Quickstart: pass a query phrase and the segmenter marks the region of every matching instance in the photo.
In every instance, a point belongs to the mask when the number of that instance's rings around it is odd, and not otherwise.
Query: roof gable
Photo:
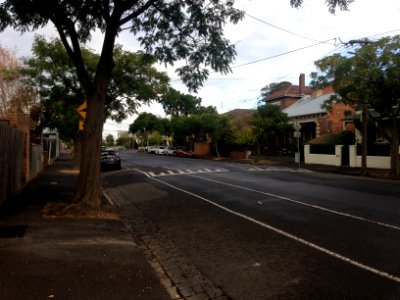
[[[223,114],[225,115],[229,115],[235,117],[240,117],[249,115],[253,114],[256,110],[252,109],[236,109],[229,111]]]
[[[313,91],[311,87],[304,86],[306,87],[303,88],[303,92],[304,93],[300,94],[300,87],[297,85],[292,85],[277,91],[267,96],[264,100],[266,102],[282,98],[293,97],[301,98],[305,95],[312,95]]]
[[[335,95],[332,93],[328,94],[317,96],[306,96],[300,99],[290,106],[282,111],[287,114],[289,118],[303,116],[319,114],[327,113],[325,109],[321,108],[321,105],[333,95]]]

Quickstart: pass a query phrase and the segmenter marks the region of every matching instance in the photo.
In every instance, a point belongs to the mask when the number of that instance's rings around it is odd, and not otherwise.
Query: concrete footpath
[[[64,153],[50,166],[24,188],[21,194],[0,207],[0,299],[75,299],[151,299],[162,300],[171,298],[146,260],[143,253],[134,242],[132,237],[121,221],[112,220],[43,218],[40,212],[47,202],[70,202],[77,179],[77,172],[71,169],[71,157]]]

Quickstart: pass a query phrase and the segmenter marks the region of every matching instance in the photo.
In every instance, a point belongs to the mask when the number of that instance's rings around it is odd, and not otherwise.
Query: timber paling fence
[[[23,155],[24,137],[24,133],[8,125],[8,122],[0,121],[0,205],[8,198],[16,194],[21,188],[21,184]]]

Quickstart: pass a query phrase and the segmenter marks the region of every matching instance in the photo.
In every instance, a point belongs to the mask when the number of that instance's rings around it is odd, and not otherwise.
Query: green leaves
[[[158,1],[153,8],[148,10],[141,19],[133,21],[134,25],[133,31],[141,31],[145,34],[138,39],[145,49],[166,64],[172,64],[176,61],[183,60],[187,63],[176,70],[178,74],[191,91],[196,91],[203,83],[209,75],[209,68],[218,72],[225,73],[230,72],[229,65],[233,60],[236,53],[233,46],[223,35],[223,27],[227,20],[236,23],[243,18],[243,13],[218,1],[194,1],[177,0],[173,1]]]
[[[43,111],[42,120],[46,126],[59,129],[60,133],[75,136],[78,117],[75,110],[86,98],[85,92],[79,81],[73,64],[59,39],[54,39],[47,41],[44,37],[36,36],[33,46],[34,57],[24,59],[25,67],[22,72],[27,83],[39,92]],[[134,112],[142,102],[159,101],[168,90],[169,79],[167,75],[156,70],[152,65],[155,61],[154,57],[148,55],[141,52],[133,53],[122,50],[121,46],[117,46],[114,55],[114,67],[111,82],[106,96],[105,115],[117,121],[121,121]],[[82,54],[89,77],[94,80],[97,65],[100,57],[88,49],[83,48]]]
[[[366,45],[355,50],[351,56],[344,56],[337,54],[315,62],[315,63],[320,72],[312,74],[313,79],[312,84],[316,87],[322,87],[332,84],[335,91],[346,103],[353,105],[366,103],[383,115],[388,116],[393,113],[398,113],[391,109],[398,105],[400,94],[400,36],[395,36],[390,38],[384,38],[378,41]]]
[[[268,143],[277,137],[291,130],[290,126],[288,124],[288,118],[286,114],[282,112],[281,108],[275,105],[265,104],[265,105],[258,107],[256,112],[254,113],[250,122],[253,129],[253,133],[256,141],[260,144],[264,143]]]
[[[355,1],[353,0],[325,0],[326,4],[328,5],[329,11],[330,12],[333,14],[335,13],[336,7],[338,7],[342,10],[348,10],[348,6]],[[290,4],[294,7],[298,8],[299,7],[303,4],[304,1],[302,0],[290,0]]]
[[[170,87],[169,91],[162,100],[162,105],[165,112],[170,115],[190,115],[196,112],[200,107],[201,103],[201,98],[193,96],[188,94],[184,94]]]
[[[131,1],[98,1],[90,0],[80,1],[76,0],[62,1],[18,0],[5,0],[0,5],[0,30],[10,26],[22,31],[34,29],[45,26],[49,22],[53,23],[60,35],[61,40],[76,68],[83,88],[89,93],[94,90],[83,61],[81,51],[86,43],[90,40],[94,31],[98,29],[105,33],[105,37],[101,57],[97,70],[109,77],[113,48],[116,35],[123,29],[129,28],[141,43],[145,52],[152,55],[161,62],[171,65],[180,60],[186,64],[176,70],[178,74],[191,91],[196,91],[206,80],[211,70],[225,74],[231,71],[229,66],[233,61],[236,54],[234,47],[224,36],[223,29],[226,22],[236,23],[243,18],[244,13],[221,1],[207,0]]]
[[[357,49],[349,56],[336,55],[327,57],[315,63],[320,72],[313,74],[314,84],[318,86],[332,84],[335,91],[341,98],[331,99],[331,101],[340,101],[359,109],[362,107],[368,110],[375,110],[374,114],[368,113],[380,127],[380,132],[391,144],[391,172],[394,174],[399,162],[398,149],[399,148],[398,121],[400,114],[400,36],[395,36],[382,39],[376,42],[372,42]]]

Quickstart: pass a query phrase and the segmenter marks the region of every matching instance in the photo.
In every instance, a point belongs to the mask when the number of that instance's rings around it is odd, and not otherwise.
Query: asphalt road
[[[337,175],[271,166],[257,166],[204,160],[157,156],[126,151],[121,153],[123,170],[110,175],[113,184],[123,191],[131,204],[139,208],[145,216],[160,228],[199,270],[233,299],[400,299],[400,182]],[[147,188],[138,190],[138,183]]]

